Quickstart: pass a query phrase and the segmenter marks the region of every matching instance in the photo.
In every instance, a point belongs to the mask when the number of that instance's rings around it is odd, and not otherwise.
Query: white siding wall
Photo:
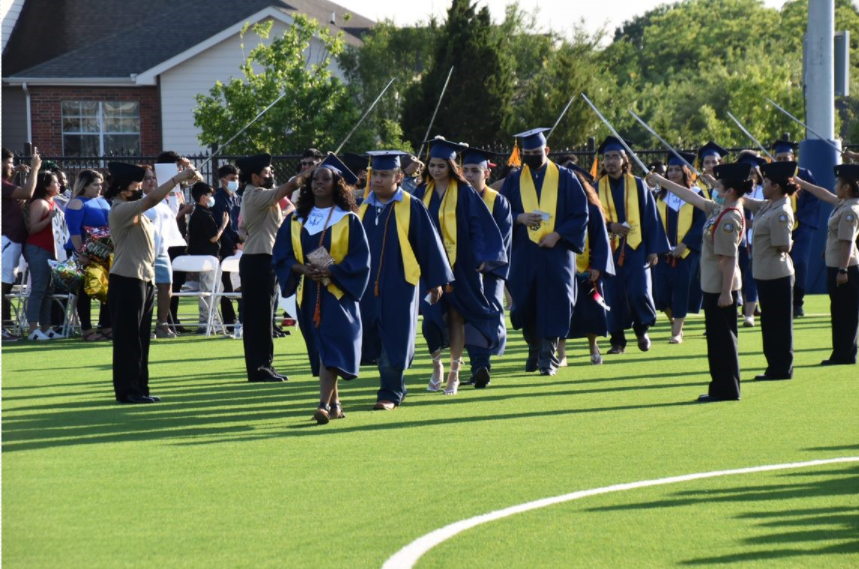
[[[2,51],[5,51],[5,47],[10,37],[24,4],[24,0],[2,0],[0,3],[0,17],[2,17]]]
[[[218,79],[225,83],[234,77],[243,78],[240,67],[244,60],[239,34],[229,38],[162,74],[160,80],[163,148],[173,150],[183,154],[196,154],[204,151],[197,138],[198,130],[194,125],[193,110],[196,106],[195,95],[199,93],[207,94]],[[275,20],[270,38],[281,37],[286,28],[286,24]],[[256,37],[250,32],[245,38],[245,54],[248,54],[256,43]],[[322,45],[319,40],[314,40],[313,50],[314,58],[321,53]],[[335,64],[331,66],[334,75],[342,78],[342,74]],[[236,131],[245,126],[236,124]]]

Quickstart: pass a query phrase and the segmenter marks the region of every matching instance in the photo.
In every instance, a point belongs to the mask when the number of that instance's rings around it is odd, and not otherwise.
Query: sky
[[[538,21],[545,30],[551,29],[564,35],[569,35],[571,24],[584,18],[587,29],[594,30],[606,24],[609,38],[613,35],[614,29],[629,19],[667,2],[662,0],[519,0],[520,7],[527,10],[536,5],[540,10]],[[451,0],[422,0],[415,2],[399,0],[332,0],[336,3],[376,21],[391,17],[398,25],[409,25],[425,21],[433,14],[442,19]],[[505,7],[513,0],[479,0],[479,6],[487,5],[494,19],[499,20],[503,17]],[[763,0],[767,6],[780,8],[786,0]]]

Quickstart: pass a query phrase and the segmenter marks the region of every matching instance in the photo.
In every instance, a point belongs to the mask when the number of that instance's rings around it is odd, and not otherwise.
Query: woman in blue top
[[[104,227],[108,226],[109,203],[102,197],[103,177],[98,171],[86,169],[78,173],[71,199],[66,207],[66,222],[71,236],[65,246],[70,258],[75,252],[83,265],[89,264],[89,259],[81,253],[87,237],[85,227]],[[83,341],[94,341],[112,338],[112,333],[109,312],[104,304],[100,304],[99,319],[100,333],[94,330],[91,321],[91,300],[82,286],[78,292],[77,309],[81,325]]]

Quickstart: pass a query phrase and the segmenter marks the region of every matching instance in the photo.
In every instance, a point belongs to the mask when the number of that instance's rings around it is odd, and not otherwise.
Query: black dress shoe
[[[268,370],[267,371],[271,372],[272,375],[279,377],[283,381],[287,381],[289,380],[288,376],[281,374],[274,369],[274,368],[270,366],[264,369]]]
[[[249,377],[248,381],[252,383],[265,382],[282,382],[284,381],[283,377],[279,375],[275,375],[272,371],[266,368],[259,368],[257,372]]]
[[[125,404],[146,404],[155,403],[156,401],[150,397],[146,396],[138,395],[130,395],[123,398],[116,400],[119,402]]]
[[[855,365],[856,362],[847,362],[829,359],[828,359],[821,361],[820,365],[824,366],[843,365]]]
[[[543,376],[552,376],[556,375],[556,370],[552,368],[541,368],[540,371],[540,375]]]
[[[608,354],[616,355],[623,354],[625,353],[625,349],[623,346],[617,345],[612,345],[611,349],[608,352]]]
[[[651,342],[647,334],[645,333],[637,337],[638,347],[640,351],[646,352],[650,350],[651,346]]]
[[[526,360],[525,368],[525,372],[533,372],[537,371],[537,364],[536,360],[532,360],[528,359],[530,360]]]
[[[152,402],[161,402],[161,398],[158,396],[156,396],[149,394],[145,396],[148,397],[154,401]]]
[[[780,376],[782,377],[775,376],[771,376],[767,374],[763,374],[755,376],[755,381],[768,381],[789,380],[793,378],[788,377]]]
[[[473,377],[472,375],[472,381],[473,379],[475,389],[482,389],[487,387],[491,382],[491,376],[489,370],[485,367],[480,367],[477,371]]]
[[[731,401],[736,399],[725,399],[712,396],[707,394],[704,394],[698,397],[697,402],[702,403],[718,402],[725,401]]]

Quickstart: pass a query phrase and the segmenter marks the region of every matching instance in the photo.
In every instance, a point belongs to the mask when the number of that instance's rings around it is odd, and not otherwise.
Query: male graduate
[[[801,317],[805,315],[803,307],[807,280],[808,267],[810,259],[812,246],[812,239],[819,225],[820,209],[820,200],[808,191],[799,191],[790,198],[795,220],[793,235],[793,246],[790,253],[793,261],[795,273],[794,300],[794,317]],[[799,144],[786,140],[778,140],[773,143],[772,152],[775,162],[785,162],[796,161],[795,151]],[[798,168],[798,178],[815,185],[815,180],[811,171],[805,168]]]
[[[511,319],[514,329],[521,329],[529,348],[526,372],[539,370],[542,375],[555,375],[559,362],[556,353],[559,338],[564,338],[568,333],[576,296],[576,255],[583,252],[588,221],[587,199],[580,183],[571,171],[548,160],[549,149],[543,134],[548,128],[539,128],[515,135],[521,140],[523,168],[507,177],[500,192],[509,201],[514,222],[509,287],[513,300]]]
[[[398,151],[372,151],[372,168],[368,182],[371,192],[358,210],[369,241],[371,262],[370,285],[360,304],[363,327],[362,362],[377,362],[381,381],[374,410],[392,410],[401,404],[407,392],[403,372],[411,366],[415,351],[415,338],[418,325],[419,285],[422,278],[432,304],[439,301],[445,285],[454,280],[443,246],[424,205],[399,187],[404,175],[399,158],[408,154]]]
[[[627,342],[624,330],[631,326],[636,334],[639,350],[648,351],[652,345],[646,331],[656,322],[656,313],[652,290],[651,269],[658,261],[658,255],[669,251],[670,247],[659,219],[655,200],[641,179],[632,175],[632,165],[620,140],[613,136],[608,136],[600,146],[597,152],[603,157],[601,176],[598,181],[598,189],[600,200],[606,212],[606,224],[610,234],[616,272],[616,277],[605,282],[606,296],[612,309],[609,314],[609,327],[611,346],[609,354],[624,354]]]
[[[463,153],[462,168],[464,177],[480,196],[489,210],[501,234],[505,253],[508,259],[511,253],[512,233],[512,221],[510,205],[506,198],[486,185],[492,169],[495,165],[490,162],[491,153],[476,149],[468,149]],[[484,295],[491,302],[499,317],[498,324],[502,339],[500,348],[502,352],[506,342],[505,301],[504,288],[509,272],[509,263],[495,269],[483,273],[482,278]],[[472,375],[466,385],[473,384],[475,388],[485,388],[490,382],[491,363],[490,359],[491,351],[485,346],[470,342],[470,335],[467,328],[466,335],[466,346],[469,356]]]

